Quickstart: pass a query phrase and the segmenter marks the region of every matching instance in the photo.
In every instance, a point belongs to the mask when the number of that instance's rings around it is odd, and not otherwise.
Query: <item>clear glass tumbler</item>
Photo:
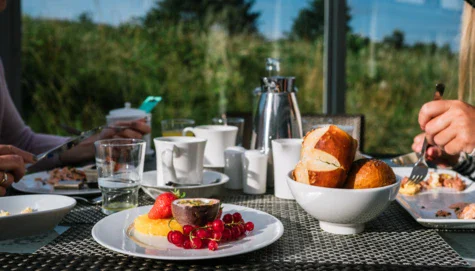
[[[102,194],[102,212],[106,214],[111,214],[123,210],[136,207],[138,206],[138,193],[142,179],[146,149],[146,141],[138,139],[109,139],[105,140],[100,140],[95,142],[96,163],[98,174],[98,184]]]
[[[174,136],[182,136],[182,132],[184,128],[188,127],[192,127],[195,126],[195,121],[192,119],[167,119],[161,121],[162,135],[163,137]],[[193,136],[190,132],[190,134],[186,136]]]

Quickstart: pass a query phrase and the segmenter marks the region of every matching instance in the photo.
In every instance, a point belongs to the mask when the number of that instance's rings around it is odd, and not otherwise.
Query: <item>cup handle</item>
[[[174,166],[173,160],[174,154],[175,154],[179,151],[178,150],[176,146],[173,146],[173,148],[164,150],[161,155],[162,157],[162,165],[166,168],[168,172],[172,182],[177,183],[178,183],[176,173]]]
[[[189,132],[193,133],[193,134],[194,136],[194,132],[193,132],[194,128],[192,127],[188,127],[184,128],[182,132],[182,136],[186,136],[187,132]]]

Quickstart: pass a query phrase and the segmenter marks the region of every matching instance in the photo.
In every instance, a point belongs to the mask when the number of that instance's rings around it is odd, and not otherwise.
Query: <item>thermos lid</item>
[[[295,77],[271,76],[273,77],[262,77],[261,80],[261,92],[280,93],[286,92],[288,93],[293,92],[297,92],[297,88],[294,87]]]

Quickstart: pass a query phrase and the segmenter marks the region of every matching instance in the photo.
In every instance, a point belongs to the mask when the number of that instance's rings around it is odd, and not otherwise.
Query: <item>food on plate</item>
[[[305,136],[303,141],[300,160],[293,173],[295,181],[316,186],[335,188],[342,188],[345,182],[352,163],[355,157],[356,150],[358,144],[356,140],[335,125],[332,125],[324,127],[318,128],[311,131]]]
[[[435,215],[437,217],[447,217],[451,216],[451,213],[443,210],[438,210]]]
[[[159,236],[167,236],[168,232],[172,230],[182,231],[182,227],[177,221],[172,218],[162,219],[150,219],[146,213],[135,218],[134,223],[134,229],[140,233],[148,235]]]
[[[382,161],[375,159],[368,159],[364,158],[353,162],[344,187],[352,189],[356,189],[375,188],[390,185],[396,182],[396,177],[392,169],[387,164]]]
[[[471,203],[459,202],[460,203],[456,203],[449,206],[449,208],[454,209],[455,215],[456,213],[457,218],[462,219],[475,219],[475,203]]]
[[[20,214],[34,213],[32,212],[36,211],[30,207],[27,207],[21,211]],[[0,217],[4,216],[8,216],[13,215],[10,212],[2,210],[0,210]]]
[[[153,206],[149,212],[147,216],[151,219],[163,219],[170,218],[173,216],[172,211],[172,202],[177,199],[182,198],[186,195],[185,194],[181,194],[178,190],[173,191],[175,192],[166,192],[161,194],[157,197]]]
[[[78,189],[82,187],[86,179],[85,173],[81,170],[74,168],[62,167],[64,168],[56,168],[50,171],[49,170],[49,175],[48,179],[36,178],[35,177],[35,181],[39,181],[45,184],[51,184],[56,189]]]
[[[254,231],[254,223],[250,221],[245,222],[242,216],[238,211],[232,214],[230,213],[224,215],[222,219],[218,218],[202,227],[198,227],[190,225],[184,225],[181,231],[170,231],[167,236],[168,241],[178,247],[182,247],[185,249],[196,249],[207,248],[212,251],[217,250],[220,243],[228,242],[241,239],[246,235],[246,232]]]
[[[150,238],[160,238],[166,236],[168,241],[177,246],[186,249],[196,249],[207,248],[210,250],[214,250],[218,249],[218,244],[223,242],[237,240],[244,237],[246,234],[254,229],[254,222],[245,222],[241,214],[237,212],[230,214],[225,214],[221,221],[221,214],[220,201],[215,199],[197,198],[183,199],[184,194],[180,194],[176,189],[174,192],[167,192],[159,195],[149,213],[138,216],[134,221],[133,226],[133,239],[140,241],[141,243],[150,244]],[[181,217],[184,219],[177,219]]]
[[[174,218],[182,225],[203,226],[212,221],[216,219],[217,216],[220,209],[220,201],[216,199],[196,198],[189,199],[180,199],[173,201],[171,207]]]
[[[452,188],[458,191],[462,191],[465,190],[466,186],[465,182],[457,175],[453,176],[451,174],[443,173],[440,174],[436,172],[430,172],[427,180],[423,181],[418,184],[414,184],[413,182],[409,182],[408,177],[404,177],[401,182],[401,186],[399,192],[400,193],[406,195],[415,195],[421,192],[437,188],[443,187]]]
[[[404,177],[402,181],[400,186],[399,193],[410,196],[418,194],[422,189],[422,185],[420,184],[416,184],[412,182],[409,182],[409,178],[408,177]]]

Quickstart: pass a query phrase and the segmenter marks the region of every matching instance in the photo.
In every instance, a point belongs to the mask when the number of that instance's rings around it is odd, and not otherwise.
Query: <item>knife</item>
[[[33,156],[33,159],[36,163],[41,160],[46,158],[50,158],[54,156],[70,149],[79,144],[85,140],[98,133],[104,129],[114,129],[117,133],[130,127],[122,126],[100,126],[84,132],[83,132],[78,136],[74,137],[62,144],[41,154]]]

